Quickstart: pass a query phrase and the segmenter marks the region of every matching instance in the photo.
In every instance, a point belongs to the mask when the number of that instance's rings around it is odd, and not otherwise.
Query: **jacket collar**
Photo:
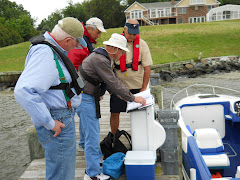
[[[86,28],[84,24],[82,22],[82,24],[84,28],[84,36],[86,36],[89,40],[91,44],[93,43],[96,44],[98,43],[91,37]]]
[[[111,61],[111,60],[105,48],[98,48],[93,51],[104,56]]]

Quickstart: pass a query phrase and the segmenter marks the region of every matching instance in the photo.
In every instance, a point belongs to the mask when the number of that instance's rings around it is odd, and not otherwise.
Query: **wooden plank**
[[[26,170],[21,176],[18,180],[45,180],[46,176],[45,165],[45,158],[41,159],[34,159],[27,168]],[[107,135],[110,130],[110,121],[109,102],[110,98],[109,94],[106,94],[101,102],[101,109],[102,117],[99,121],[100,125],[100,132],[101,140]],[[75,176],[75,180],[82,180],[84,176],[85,172],[86,164],[84,154],[84,152],[77,152],[76,155],[76,165]],[[120,125],[119,129],[123,129],[130,133],[131,135],[130,120],[130,114],[128,113],[121,113],[120,120]],[[179,176],[167,176],[162,174],[161,166],[159,162],[157,164],[156,162],[155,175],[155,180],[179,180]],[[80,139],[79,134],[79,118],[76,114],[75,118],[76,124],[76,129],[77,143]],[[126,174],[124,173],[120,178],[115,180],[126,180]],[[128,140],[123,140],[124,144]]]

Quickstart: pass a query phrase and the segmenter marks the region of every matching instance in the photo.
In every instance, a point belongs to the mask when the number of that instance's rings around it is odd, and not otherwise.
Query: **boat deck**
[[[223,140],[224,148],[224,150],[228,156],[229,160],[230,160],[231,168],[224,169],[224,171],[222,173],[224,177],[230,177],[234,175],[235,175],[237,167],[239,166],[240,158],[239,153],[240,155],[240,146],[239,144],[235,144],[232,142],[228,140]]]
[[[46,179],[45,173],[45,160],[44,158],[42,159],[36,159],[32,161],[26,170],[21,176],[18,180],[42,180]],[[109,101],[110,97],[108,93],[104,96],[104,99],[100,101],[101,107],[101,112],[102,118],[98,121],[100,122],[100,126],[101,140],[107,135],[110,130],[110,125],[109,121],[110,117],[109,106]],[[83,152],[77,152],[76,156],[76,162],[75,179],[78,180],[82,180],[84,176],[86,165],[85,161],[84,154]],[[163,175],[160,162],[156,162],[155,169],[155,179],[158,180],[180,180],[179,176],[177,175]],[[120,125],[119,129],[123,129],[130,133],[131,134],[130,120],[130,116],[129,113],[121,113],[120,121]],[[77,143],[79,140],[79,119],[77,115],[75,119],[76,121],[76,127]],[[117,180],[127,180],[126,175],[125,173]]]

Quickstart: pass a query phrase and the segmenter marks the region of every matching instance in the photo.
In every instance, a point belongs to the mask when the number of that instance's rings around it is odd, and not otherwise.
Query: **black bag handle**
[[[115,145],[116,140],[117,140],[122,136],[120,135],[124,135],[128,141],[130,145],[130,149],[132,149],[131,136],[129,133],[124,130],[119,131],[118,129],[117,131],[113,136],[113,148]]]

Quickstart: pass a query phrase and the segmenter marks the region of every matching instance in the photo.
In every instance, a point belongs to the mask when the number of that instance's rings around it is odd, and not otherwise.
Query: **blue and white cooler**
[[[125,166],[126,176],[127,176],[127,180],[154,180],[155,176],[155,156],[153,152],[151,151],[128,151],[126,154],[125,159],[125,163],[124,161]]]

